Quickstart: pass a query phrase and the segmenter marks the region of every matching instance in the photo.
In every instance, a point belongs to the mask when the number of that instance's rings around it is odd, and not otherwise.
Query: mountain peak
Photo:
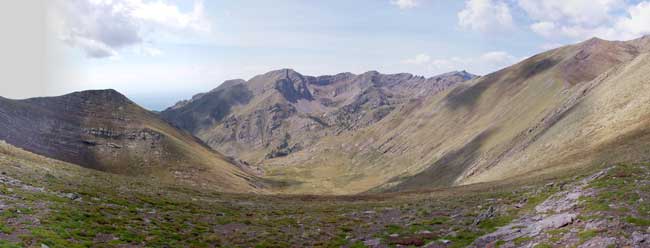
[[[225,88],[231,87],[238,84],[245,84],[246,82],[245,80],[241,79],[230,79],[232,80],[227,80],[223,82],[216,88],[210,91],[212,92]]]
[[[273,70],[266,73],[262,74],[262,76],[280,76],[297,75],[295,74],[300,75],[302,76],[303,75],[293,69],[289,68],[282,68],[284,69]]]
[[[62,96],[65,98],[69,98],[73,97],[96,101],[101,102],[109,103],[126,104],[132,104],[133,102],[126,97],[126,96],[119,92],[113,89],[101,89],[99,90],[89,90],[76,92]]]
[[[453,77],[455,76],[460,77],[465,80],[469,80],[477,77],[479,76],[468,72],[464,70],[460,71],[454,71],[438,75],[432,77],[432,78],[449,77]]]
[[[136,104],[119,92],[113,89],[102,89],[100,90],[88,90],[75,92],[60,96],[48,97],[39,97],[26,99],[21,101],[34,103],[42,105],[49,105],[57,103],[66,104],[75,104],[92,103],[97,105],[118,106]]]
[[[598,42],[607,41],[605,40],[595,36],[585,41],[589,43],[590,42]]]
[[[89,90],[74,92],[67,95],[75,95],[94,96],[103,96],[121,98],[126,98],[124,95],[117,91],[113,89],[98,89],[94,90]]]
[[[360,75],[376,75],[381,74],[377,71],[375,70],[372,70],[365,72]]]

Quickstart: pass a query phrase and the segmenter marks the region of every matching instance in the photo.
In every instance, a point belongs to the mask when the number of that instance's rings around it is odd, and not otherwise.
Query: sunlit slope
[[[521,175],[536,169],[543,170],[560,170],[568,167],[599,163],[630,161],[647,161],[650,157],[650,80],[650,54],[640,54],[636,59],[618,66],[583,86],[583,94],[575,96],[580,99],[565,110],[555,124],[545,129],[532,130],[538,137],[520,152],[508,157],[492,168],[487,169],[475,176],[467,178],[464,183],[494,180],[502,178],[502,174],[511,175]]]
[[[606,158],[638,158],[644,155],[642,151],[629,149],[610,157],[600,147],[607,140],[630,140],[631,128],[621,129],[625,124],[624,120],[635,120],[639,126],[634,131],[642,131],[644,127],[640,120],[649,111],[645,96],[635,96],[643,93],[643,85],[649,83],[642,77],[650,66],[645,59],[648,48],[648,38],[627,42],[613,42],[596,39],[539,54],[508,68],[459,85],[421,101],[412,101],[374,125],[346,137],[333,137],[325,139],[311,149],[285,158],[274,160],[267,176],[279,180],[292,180],[279,191],[294,193],[317,192],[339,194],[361,192],[368,190],[411,190],[509,178],[540,170],[572,167]],[[610,126],[592,126],[604,135],[600,140],[587,130],[595,123],[611,123]],[[595,97],[602,91],[613,97],[623,98],[615,100]],[[602,99],[599,109],[590,108],[594,99]],[[589,113],[591,120],[580,117],[580,113]],[[633,110],[621,110],[624,105]],[[631,99],[625,105],[622,99]]]
[[[90,168],[112,173],[140,177],[153,177],[168,182],[188,184],[228,191],[245,192],[254,191],[253,177],[227,160],[224,156],[211,150],[197,139],[169,125],[154,114],[138,106],[115,90],[78,92],[58,97],[38,98],[23,100],[0,99],[0,138],[13,145],[38,154]]]

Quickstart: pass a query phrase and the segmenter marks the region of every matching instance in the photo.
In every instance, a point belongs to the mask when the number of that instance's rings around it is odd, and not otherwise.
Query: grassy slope
[[[521,175],[547,168],[574,167],[594,163],[620,160],[606,159],[602,149],[603,140],[589,140],[590,135],[605,134],[610,142],[635,142],[632,133],[642,131],[646,124],[637,122],[637,128],[628,127],[629,121],[640,121],[648,110],[642,107],[646,97],[639,95],[647,85],[647,60],[644,55],[630,62],[638,54],[626,43],[591,40],[580,44],[560,48],[537,55],[511,67],[463,84],[420,102],[415,102],[394,113],[377,124],[349,136],[324,139],[313,149],[274,161],[266,173],[271,179],[297,181],[277,190],[288,193],[318,193],[341,194],[361,192],[368,190],[401,190],[422,187],[443,187],[451,185],[498,180]],[[645,152],[639,149],[624,149],[629,146],[617,147],[619,155],[641,160]],[[594,107],[609,109],[605,114],[595,114],[592,108],[589,121],[580,121],[580,112]],[[590,123],[610,123],[609,128],[595,127]],[[581,124],[593,129],[592,133],[580,132]],[[605,73],[616,66],[627,68],[622,71]],[[628,104],[630,110],[618,111],[621,104]],[[607,91],[619,92],[605,97]],[[587,89],[592,85],[599,85],[594,90]],[[600,106],[593,102],[600,98]],[[583,143],[565,142],[578,140]],[[551,151],[546,144],[553,144]]]
[[[255,246],[259,247],[314,246],[328,247],[351,246],[359,247],[363,240],[377,239],[384,244],[418,244],[451,240],[451,247],[464,247],[476,238],[506,224],[512,219],[529,211],[550,194],[558,190],[559,186],[547,185],[545,180],[538,180],[523,187],[518,183],[485,184],[434,191],[404,194],[377,194],[342,197],[235,195],[188,187],[176,186],[150,179],[134,180],[128,177],[100,172],[41,157],[4,144],[0,144],[0,223],[0,247],[11,247],[11,245],[37,247],[43,244],[53,247],[111,247],[121,245],[156,247],[169,246],[211,247],[218,246]],[[475,218],[491,206],[497,207],[495,214],[475,225]],[[566,177],[554,180],[559,183],[571,179]],[[388,237],[396,233],[399,237]]]
[[[563,118],[538,137],[537,141],[526,148],[524,152],[503,161],[493,168],[478,176],[464,181],[468,183],[499,179],[505,170],[512,175],[523,174],[537,169],[558,170],[571,166],[606,163],[644,161],[650,158],[650,151],[647,145],[650,140],[647,129],[650,125],[650,113],[646,107],[650,102],[650,96],[644,93],[650,90],[650,54],[642,54],[634,60],[616,67],[595,80],[596,86],[586,94],[583,100],[569,111]],[[522,164],[528,165],[523,168]]]
[[[150,112],[143,109],[137,106],[133,106],[135,114],[133,115],[143,118],[142,123],[146,123],[146,127],[161,132],[171,139],[169,140],[170,150],[177,155],[169,160],[169,164],[162,170],[158,176],[170,176],[169,171],[177,171],[184,174],[184,178],[175,177],[169,178],[170,182],[184,181],[191,184],[199,184],[206,187],[215,187],[221,190],[231,192],[245,192],[258,191],[251,187],[251,181],[256,179],[235,166],[223,155],[212,150],[196,138],[173,127],[166,123]]]
[[[506,181],[471,185],[438,190],[393,194],[371,194],[355,196],[278,196],[225,194],[214,191],[168,184],[150,179],[137,180],[127,177],[88,169],[46,158],[0,143],[0,247],[41,247],[41,243],[53,248],[64,247],[347,247],[364,247],[363,242],[378,242],[385,245],[419,245],[431,243],[441,245],[446,242],[448,247],[466,247],[482,236],[493,232],[522,216],[536,215],[534,208],[553,194],[562,195],[572,188],[572,184],[603,168],[590,167],[555,176],[551,175],[526,182]],[[650,167],[646,164],[614,166],[605,175],[589,183],[584,192],[592,192],[579,199],[579,204],[571,211],[579,211],[578,220],[562,228],[545,230],[539,236],[523,237],[507,241],[497,240],[492,244],[539,247],[573,247],[601,237],[616,238],[621,245],[632,245],[631,232],[644,232],[650,224],[650,210],[642,199],[648,198]]]

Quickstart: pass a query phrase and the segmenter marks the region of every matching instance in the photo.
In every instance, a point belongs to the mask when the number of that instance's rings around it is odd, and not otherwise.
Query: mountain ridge
[[[447,73],[442,75],[426,78],[406,73],[392,74],[382,74],[373,70],[357,75],[347,72],[333,75],[313,76],[305,76],[291,69],[279,69],[255,76],[247,81],[237,79],[228,81],[209,92],[197,94],[190,100],[183,101],[161,112],[161,116],[170,123],[199,137],[215,149],[257,165],[268,159],[287,155],[298,150],[305,149],[322,137],[329,135],[337,135],[344,132],[372,124],[403,103],[430,94],[434,94],[458,82],[468,80],[476,76],[464,71]]]
[[[595,163],[636,162],[650,157],[629,145],[645,143],[646,111],[641,107],[647,97],[641,94],[647,81],[650,47],[650,36],[630,41],[611,41],[593,39],[540,53],[511,66],[484,76],[476,76],[461,70],[427,78],[406,73],[386,74],[370,71],[361,74],[343,73],[319,76],[303,75],[291,69],[274,70],[245,80],[229,80],[210,91],[198,94],[159,113],[146,111],[115,90],[102,90],[77,92],[62,96],[15,100],[0,98],[0,138],[35,153],[100,170],[123,174],[148,174],[158,170],[163,178],[191,181],[207,170],[230,179],[233,191],[240,189],[255,191],[270,185],[269,193],[351,194],[365,192],[417,190],[502,180],[523,175],[559,171]],[[213,182],[206,173],[198,182],[207,185]],[[190,161],[191,166],[184,168],[181,161]],[[609,110],[599,114],[593,108]]]
[[[625,69],[645,57],[650,47],[647,36],[633,41],[611,41],[592,39],[573,45],[561,47],[532,56],[514,65],[484,76],[438,84],[430,83],[434,80],[406,74],[383,75],[372,71],[357,75],[345,73],[318,77],[303,76],[292,70],[278,70],[257,76],[248,81],[253,98],[243,104],[234,104],[232,112],[193,133],[216,150],[235,155],[261,168],[269,179],[297,182],[275,190],[285,193],[311,193],[344,194],[372,191],[399,191],[441,187],[506,179],[533,172],[538,173],[574,168],[600,162],[617,162],[615,158],[603,158],[597,154],[604,141],[588,140],[577,126],[565,120],[589,110],[585,106],[609,94],[636,95],[633,89],[642,87],[644,68],[636,66],[634,71]],[[643,114],[643,110],[623,111],[613,108],[608,120],[591,115],[592,122],[612,126],[612,130],[621,130],[622,120]],[[626,143],[633,142],[624,131],[611,132],[609,139],[624,139]],[[551,135],[560,131],[564,125],[573,129],[558,139]],[[621,100],[614,98],[597,104],[603,109]],[[622,88],[610,80],[617,76],[631,88]],[[645,157],[641,152],[627,152],[625,157],[641,159]],[[288,94],[280,94],[276,86],[281,80],[284,85]],[[571,139],[580,140],[585,146],[574,145]],[[593,135],[609,133],[594,128]],[[628,146],[621,142],[619,147],[606,148],[614,150]],[[546,149],[541,141],[555,145]],[[170,114],[166,119],[173,123],[175,118]],[[306,84],[309,89],[308,95],[303,90]],[[568,139],[562,144],[554,141]]]
[[[0,99],[0,139],[31,152],[85,167],[112,173],[135,176],[153,176],[162,180],[220,188],[226,191],[257,191],[254,177],[240,166],[234,165],[232,160],[212,150],[201,141],[193,136],[170,126],[155,114],[142,108],[117,91],[110,89],[76,92],[56,97],[43,97],[20,100]]]

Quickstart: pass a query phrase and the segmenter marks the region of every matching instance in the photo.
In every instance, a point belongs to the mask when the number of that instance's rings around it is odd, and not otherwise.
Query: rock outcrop
[[[283,69],[256,76],[248,81],[240,80],[229,80],[210,92],[198,94],[190,100],[182,101],[162,112],[161,116],[169,122],[196,135],[216,150],[238,157],[256,164],[266,160],[284,156],[297,151],[308,148],[323,137],[342,134],[350,131],[369,126],[381,120],[400,106],[411,101],[437,93],[457,83],[476,77],[466,72],[454,72],[430,78],[426,78],[407,74],[384,75],[374,71],[358,75],[347,73],[315,77],[303,75],[290,69]]]

